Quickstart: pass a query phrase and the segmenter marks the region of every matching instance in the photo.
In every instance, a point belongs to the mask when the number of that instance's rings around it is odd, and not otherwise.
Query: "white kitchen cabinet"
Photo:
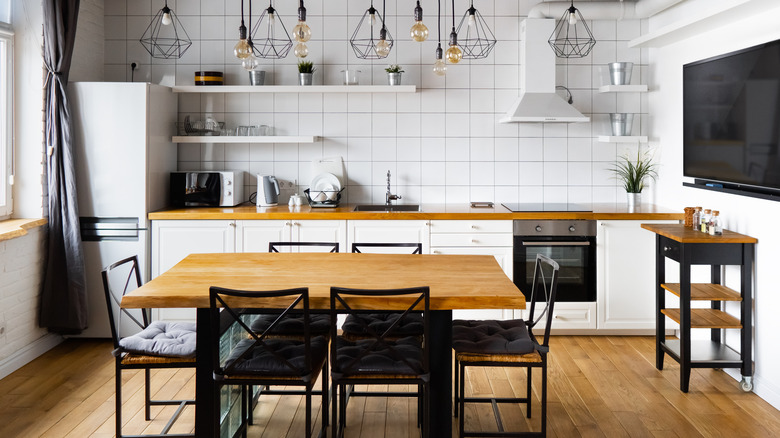
[[[230,220],[165,220],[163,221],[152,221],[152,278],[164,273],[188,255],[194,253],[223,253],[235,251],[235,229],[236,221]],[[165,309],[156,309],[156,318],[168,320],[176,320],[195,321],[195,309],[175,309],[167,308]]]
[[[619,330],[628,334],[639,330],[655,330],[655,234],[640,228],[641,223],[677,223],[677,221],[623,220],[597,221],[597,325],[599,330]]]
[[[423,254],[430,254],[430,248],[429,242],[430,238],[428,221],[422,220],[351,220],[347,222],[348,247],[343,252],[351,252],[351,243],[422,243],[422,250]],[[399,248],[397,252],[407,252],[408,248]],[[383,249],[383,252],[393,252],[393,249]]]
[[[342,220],[241,220],[237,222],[236,252],[268,252],[269,242],[339,242],[339,252],[346,252],[346,221]]]
[[[431,254],[444,254],[493,255],[508,277],[512,280],[513,272],[513,247],[512,220],[430,220],[430,231]],[[453,310],[453,319],[509,319],[513,317],[513,309],[469,309],[467,310]]]

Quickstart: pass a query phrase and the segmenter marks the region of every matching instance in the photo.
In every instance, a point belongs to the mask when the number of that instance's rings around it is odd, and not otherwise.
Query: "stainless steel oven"
[[[529,298],[533,277],[536,254],[542,254],[555,260],[560,266],[558,287],[556,298],[556,302],[596,302],[596,222],[591,220],[514,220],[514,243],[513,264],[514,282],[523,293]]]

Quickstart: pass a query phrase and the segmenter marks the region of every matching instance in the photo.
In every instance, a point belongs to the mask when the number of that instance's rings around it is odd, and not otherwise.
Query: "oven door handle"
[[[554,241],[550,242],[550,241],[545,242],[541,241],[536,241],[530,242],[526,241],[522,241],[522,246],[589,246],[592,244],[587,241],[574,241],[568,242]]]

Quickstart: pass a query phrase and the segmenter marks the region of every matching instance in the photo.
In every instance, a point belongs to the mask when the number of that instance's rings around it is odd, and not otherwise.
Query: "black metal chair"
[[[318,247],[322,247],[326,249],[330,247],[331,249],[327,252],[335,253],[339,252],[339,242],[269,242],[269,252],[280,252],[279,249],[284,248]]]
[[[421,436],[429,437],[428,423],[429,413],[430,369],[429,306],[430,294],[428,286],[403,289],[369,290],[332,287],[330,296],[331,308],[331,375],[334,388],[338,387],[338,397],[334,398],[331,437],[339,437],[343,434],[346,423],[347,386],[380,384],[385,385],[404,385],[415,384],[422,388],[422,396],[417,407],[425,412],[417,414],[421,420]],[[362,314],[356,308],[355,302],[367,299],[380,298],[404,303],[409,306],[401,313],[402,317],[382,330],[377,330],[361,318]],[[364,326],[366,338],[353,340],[337,335],[337,318],[339,314],[355,315]],[[398,338],[391,335],[395,327],[404,316],[412,313],[421,313],[423,324],[421,336],[410,336]],[[417,396],[417,393],[382,393],[376,395],[389,396],[397,395]],[[360,395],[353,392],[351,396]]]
[[[547,357],[551,324],[557,286],[559,266],[555,261],[538,253],[535,264],[528,320],[453,320],[452,342],[455,353],[455,397],[456,407],[455,416],[459,418],[459,437],[482,437],[486,436],[509,437],[546,437],[547,395]],[[527,384],[525,397],[506,398],[497,397],[487,398],[465,397],[465,371],[467,366],[498,367],[527,367]],[[496,403],[525,403],[527,417],[531,419],[532,391],[532,368],[542,368],[541,423],[541,431],[535,432],[526,431],[520,432],[505,431]],[[472,432],[464,430],[464,417],[465,403],[492,403],[499,432]],[[539,343],[532,330],[545,317],[543,342]],[[537,317],[535,312],[538,298],[543,292],[545,305]]]
[[[194,405],[195,400],[151,400],[151,370],[167,368],[195,368],[195,346],[196,336],[194,323],[175,323],[160,321],[150,322],[150,309],[124,309],[120,307],[121,297],[142,285],[137,256],[131,256],[110,265],[101,272],[114,348],[112,352],[115,358],[116,418],[116,437],[194,437],[194,434],[169,434],[170,429],[181,414],[186,405]],[[122,435],[122,370],[144,370],[145,378],[145,421],[151,421],[151,406],[177,405],[177,409],[159,434],[141,435]],[[128,328],[122,326],[123,321],[137,325],[137,329],[130,331],[141,331],[130,336],[120,337]]]
[[[279,385],[304,387],[298,394],[305,395],[305,437],[312,437],[312,403],[313,387],[317,378],[322,374],[322,421],[320,437],[326,434],[328,410],[328,339],[324,336],[313,336],[310,329],[308,288],[302,288],[274,291],[244,291],[210,287],[210,307],[212,330],[213,373],[215,384],[215,398],[219,406],[221,389],[229,384],[241,388],[241,397],[234,397],[233,401],[240,400],[240,414],[243,421],[249,418],[247,387],[256,385],[260,386]],[[277,326],[284,323],[286,318],[298,318],[298,311],[303,315],[303,336],[299,339],[284,339],[270,336]],[[266,314],[270,311],[280,311],[276,320],[261,333],[251,329],[252,321],[257,314]],[[230,418],[232,409],[238,409],[228,402],[228,413],[221,412],[217,405],[217,423],[222,418]],[[246,422],[242,421],[238,429],[228,436],[237,436],[240,431],[246,437]]]

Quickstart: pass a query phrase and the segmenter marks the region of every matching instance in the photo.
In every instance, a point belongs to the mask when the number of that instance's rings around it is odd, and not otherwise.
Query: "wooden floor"
[[[780,437],[780,412],[753,394],[741,392],[736,381],[721,371],[705,369],[693,371],[689,394],[682,394],[678,388],[678,365],[667,358],[665,371],[659,372],[654,368],[654,339],[647,337],[555,337],[551,341],[551,365],[549,377],[549,437],[603,436],[619,437]],[[0,382],[0,437],[112,437],[114,429],[114,369],[108,341],[69,340]],[[417,437],[415,402],[410,399],[354,399],[349,403],[347,437]],[[263,396],[254,414],[255,422],[248,435],[253,437],[301,437],[302,405],[300,397]],[[126,372],[124,376],[124,405],[125,433],[158,433],[173,408],[152,408],[156,421],[144,422],[142,411],[142,373]],[[525,373],[521,370],[490,369],[469,371],[466,393],[507,395],[525,391]],[[166,371],[153,375],[153,390],[161,397],[192,397],[194,393],[194,371]],[[519,406],[502,408],[504,424],[522,429],[538,429],[540,374],[534,374],[534,391],[537,397],[534,413],[535,421],[526,422],[524,412]],[[466,419],[468,427],[488,431],[496,428],[489,406],[468,409]],[[194,408],[187,408],[172,432],[190,432],[194,423]]]

